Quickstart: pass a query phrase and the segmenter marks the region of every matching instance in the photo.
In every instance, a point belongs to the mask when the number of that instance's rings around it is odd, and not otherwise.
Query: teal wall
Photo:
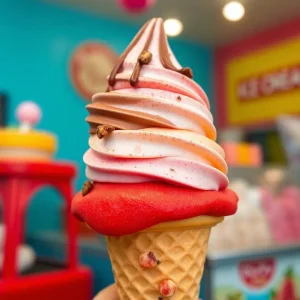
[[[77,45],[86,40],[97,40],[108,44],[118,53],[122,52],[139,28],[127,24],[64,7],[47,4],[32,0],[0,0],[0,91],[6,91],[10,98],[8,116],[9,125],[15,125],[14,110],[20,101],[27,99],[35,100],[41,106],[43,113],[43,118],[38,127],[56,133],[59,141],[59,148],[56,158],[75,161],[79,169],[79,175],[76,182],[76,190],[80,189],[84,179],[84,166],[82,162],[82,156],[87,147],[88,127],[84,120],[87,114],[85,108],[85,101],[80,98],[73,88],[68,77],[68,60]],[[196,44],[175,39],[171,39],[171,45],[179,61],[185,66],[192,66],[195,76],[195,80],[200,83],[210,97],[212,84],[212,50]],[[30,210],[29,231],[50,226],[55,228],[60,226],[57,216],[57,196],[48,192],[38,196],[43,201],[35,201]]]

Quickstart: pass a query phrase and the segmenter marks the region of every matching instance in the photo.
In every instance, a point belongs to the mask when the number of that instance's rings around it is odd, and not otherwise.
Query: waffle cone
[[[176,285],[176,291],[174,295],[171,299],[178,300],[194,300],[198,299],[200,286],[205,260],[207,248],[211,227],[222,220],[222,218],[200,217],[174,222],[163,223],[138,233],[117,237],[107,237],[109,253],[118,290],[120,300],[157,300],[161,295],[159,291],[159,285],[162,280],[169,279],[173,281]],[[162,263],[151,269],[145,269],[139,265],[139,257],[141,253],[152,251]]]

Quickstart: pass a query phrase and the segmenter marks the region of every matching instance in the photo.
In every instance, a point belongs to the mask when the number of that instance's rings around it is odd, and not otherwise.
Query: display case
[[[239,207],[236,215],[226,218],[224,222],[215,227],[212,231],[203,281],[202,297],[205,300],[300,300],[300,169],[270,166],[263,168],[230,168],[229,175],[231,188],[235,190],[239,196]]]
[[[289,245],[291,246],[277,247],[261,250],[242,251],[216,255],[209,254],[206,264],[202,285],[202,298],[205,300],[296,300],[300,299],[300,245]]]

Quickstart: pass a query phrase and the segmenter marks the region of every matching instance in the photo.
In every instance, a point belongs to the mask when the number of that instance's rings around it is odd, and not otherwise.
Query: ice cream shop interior
[[[50,0],[0,0],[0,300],[296,300],[300,300],[300,0]]]

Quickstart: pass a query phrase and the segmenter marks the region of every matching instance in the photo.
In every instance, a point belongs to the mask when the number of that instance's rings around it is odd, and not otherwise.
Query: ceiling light
[[[168,19],[164,21],[164,28],[167,35],[171,36],[175,36],[179,35],[182,31],[183,30],[183,26],[182,22],[177,19]]]
[[[231,1],[224,6],[223,10],[223,14],[226,19],[230,21],[239,21],[243,17],[245,13],[245,9],[243,5],[239,2],[235,1]]]

